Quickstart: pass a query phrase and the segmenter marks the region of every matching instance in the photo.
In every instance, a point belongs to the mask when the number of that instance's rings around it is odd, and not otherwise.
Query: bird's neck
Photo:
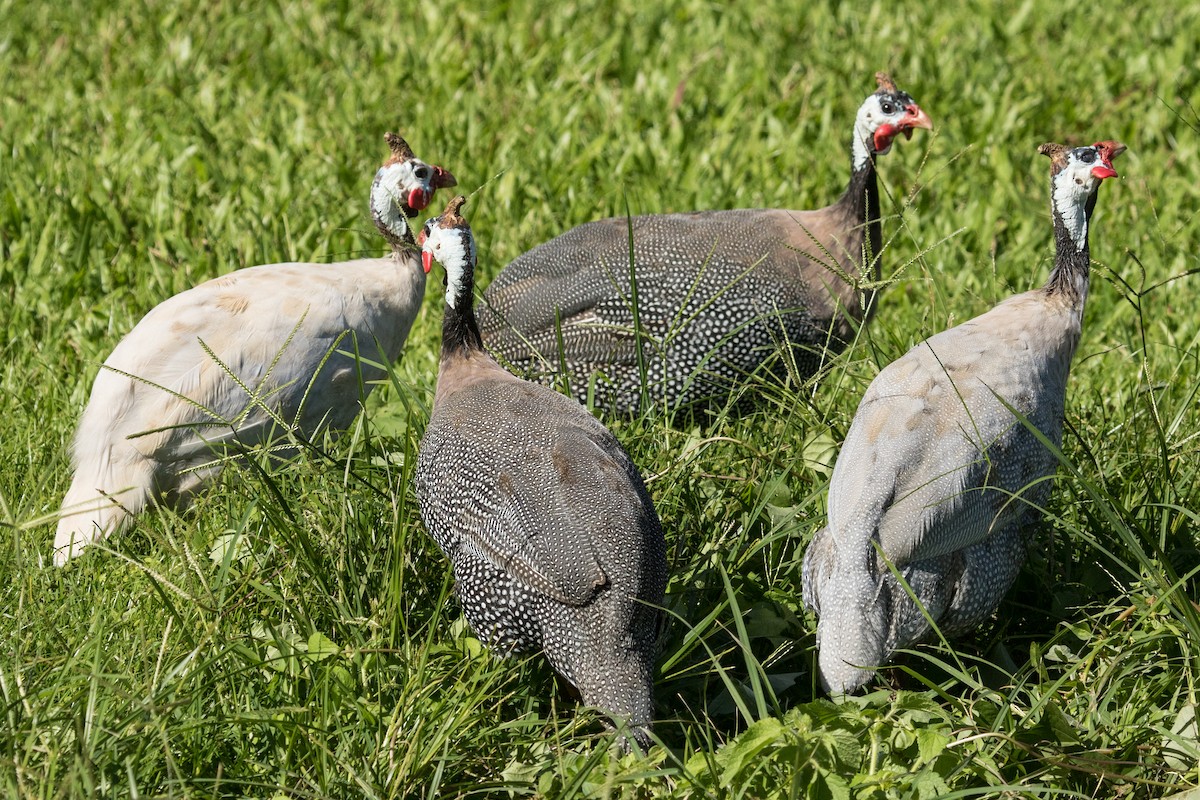
[[[452,354],[468,354],[473,351],[483,351],[482,339],[474,311],[474,283],[473,279],[474,265],[467,265],[459,279],[453,283],[457,290],[447,291],[447,303],[444,311],[442,335],[442,359]]]
[[[382,215],[373,213],[373,218],[377,228],[394,251],[398,251],[407,247],[415,247],[415,241],[410,228],[402,215],[394,209],[391,213]]]
[[[879,261],[878,256],[881,246],[881,233],[879,199],[874,154],[868,154],[864,161],[856,155],[848,187],[838,202],[849,220],[865,228],[867,248],[864,254],[870,261],[868,278],[875,280],[879,279]]]
[[[374,224],[391,247],[396,251],[415,244],[412,231],[391,192],[380,180],[376,180],[372,188],[370,202],[371,213]]]
[[[1093,194],[1085,202],[1071,201],[1060,203],[1057,197],[1052,211],[1056,250],[1055,264],[1044,290],[1048,296],[1063,298],[1081,311],[1088,297],[1090,274],[1090,251],[1088,241],[1088,226],[1097,195]]]

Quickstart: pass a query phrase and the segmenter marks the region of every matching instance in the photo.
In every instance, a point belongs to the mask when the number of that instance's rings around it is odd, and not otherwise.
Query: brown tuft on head
[[[1056,174],[1067,165],[1067,155],[1070,149],[1067,146],[1051,142],[1047,142],[1038,147],[1038,152],[1051,158],[1051,175]]]
[[[897,87],[889,74],[880,70],[875,76],[879,90],[891,93],[897,92]]]
[[[453,227],[464,227],[469,223],[459,214],[459,210],[466,203],[467,199],[465,196],[459,195],[449,201],[446,208],[439,218],[439,225],[444,228]]]
[[[385,162],[385,166],[396,163],[410,160],[415,158],[415,155],[406,141],[400,136],[390,132],[386,132],[384,137],[391,151],[391,157]]]

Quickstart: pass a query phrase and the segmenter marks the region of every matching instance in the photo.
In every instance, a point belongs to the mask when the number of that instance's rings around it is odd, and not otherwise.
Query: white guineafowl
[[[816,372],[827,350],[840,351],[852,337],[855,327],[872,313],[871,291],[862,285],[879,279],[882,245],[876,159],[890,151],[895,138],[932,125],[926,113],[884,73],[878,73],[878,89],[861,104],[851,130],[851,174],[847,188],[834,204],[816,210],[738,209],[606,219],[581,225],[523,254],[503,269],[485,292],[479,321],[484,343],[522,371],[553,383],[563,371],[578,398],[593,390],[596,406],[625,412],[639,407],[643,394],[672,408],[723,404],[743,381],[767,362],[781,377],[790,362],[803,378]],[[635,315],[631,260],[637,276]],[[782,359],[775,357],[785,342],[792,346]]]
[[[149,504],[164,503],[181,509],[220,472],[223,453],[285,437],[291,428],[306,438],[323,429],[345,429],[383,372],[345,353],[359,351],[364,358],[390,364],[399,354],[423,297],[425,276],[407,219],[426,207],[437,188],[456,185],[450,172],[417,159],[403,138],[389,133],[390,156],[378,171],[370,189],[370,208],[375,224],[393,249],[389,256],[336,263],[283,263],[237,270],[169,298],[154,308],[120,341],[99,372],[73,442],[73,481],[64,499],[54,545],[54,562],[60,566],[92,543],[122,529]]]
[[[896,651],[928,638],[932,627],[891,570],[897,570],[940,630],[949,637],[969,631],[992,615],[1024,562],[1027,534],[1042,516],[1058,460],[1028,426],[1032,426],[1057,447],[1061,443],[1067,378],[1080,335],[1089,282],[1088,225],[1102,180],[1117,176],[1111,162],[1125,146],[1109,141],[1074,149],[1047,143],[1038,150],[1051,158],[1052,217],[1057,251],[1055,265],[1044,288],[1010,297],[985,314],[927,339],[882,370],[867,389],[837,459],[828,495],[828,523],[806,550],[803,565],[804,602],[818,614],[817,644],[820,678],[827,691],[835,694],[855,691]]]

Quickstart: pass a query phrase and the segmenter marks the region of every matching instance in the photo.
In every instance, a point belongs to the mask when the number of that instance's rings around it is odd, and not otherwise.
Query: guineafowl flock
[[[873,319],[884,251],[876,168],[898,137],[933,125],[925,110],[881,72],[851,125],[849,186],[825,208],[716,210],[599,220],[574,228],[518,257],[491,282],[476,310],[475,272],[480,252],[458,196],[415,235],[409,221],[428,206],[436,190],[457,185],[450,171],[419,160],[401,137],[387,133],[390,153],[370,187],[369,212],[392,251],[387,257],[335,263],[272,264],[234,271],[163,301],[119,342],[97,376],[73,444],[73,479],[62,504],[51,558],[61,566],[156,504],[181,508],[210,485],[226,462],[265,444],[273,457],[285,457],[317,432],[346,430],[409,335],[434,261],[445,269],[445,300],[436,390],[411,487],[428,532],[450,562],[463,613],[478,637],[500,653],[541,652],[556,672],[611,721],[623,746],[650,747],[656,653],[664,624],[668,569],[665,530],[638,468],[618,439],[587,407],[555,390],[565,386],[606,415],[752,407],[749,376],[810,377]],[[1062,434],[1067,377],[1079,339],[1089,286],[1089,225],[1101,182],[1117,175],[1111,163],[1125,146],[1101,140],[1089,146],[1040,145],[1049,158],[1055,263],[1045,287],[1008,298],[986,313],[928,338],[880,371],[866,390],[838,455],[829,485],[826,524],[810,539],[802,563],[803,601],[817,617],[815,675],[831,696],[856,692],[898,651],[933,637],[964,634],[992,617],[1018,573],[1051,491]]]

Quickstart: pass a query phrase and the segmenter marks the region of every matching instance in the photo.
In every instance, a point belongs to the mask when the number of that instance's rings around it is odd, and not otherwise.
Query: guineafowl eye
[[[881,104],[881,109],[885,114],[889,115],[893,114],[895,110],[895,106],[890,102],[885,100]]]
[[[1095,151],[1089,148],[1082,148],[1076,153],[1079,160],[1086,164],[1092,163],[1096,157]]]

